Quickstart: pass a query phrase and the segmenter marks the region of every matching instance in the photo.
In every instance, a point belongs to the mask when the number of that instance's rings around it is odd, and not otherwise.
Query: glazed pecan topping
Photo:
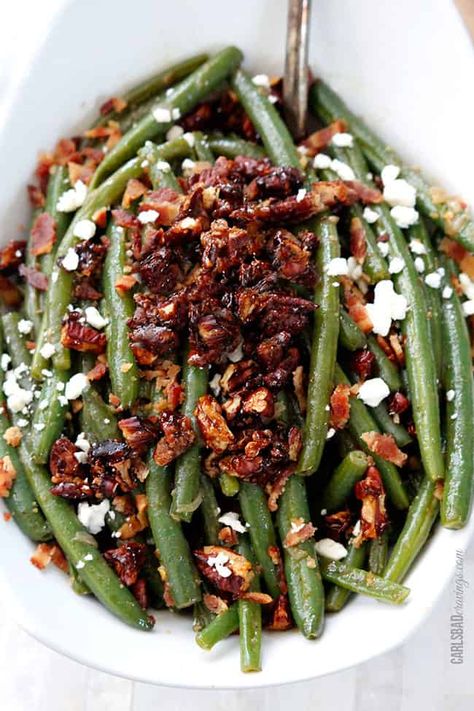
[[[214,397],[206,395],[199,398],[196,408],[195,413],[196,420],[202,437],[207,447],[211,448],[215,452],[219,454],[223,453],[234,441],[234,436],[228,426],[222,413],[222,408]]]
[[[80,311],[75,311],[68,314],[63,324],[61,331],[61,344],[66,348],[83,352],[87,352],[97,354],[104,353],[106,346],[106,334],[83,323]]]
[[[128,541],[125,543],[121,544],[116,548],[108,550],[104,552],[104,558],[115,571],[123,584],[127,586],[131,586],[135,584],[145,561],[146,553],[146,545],[133,541]]]
[[[193,551],[198,568],[204,577],[216,587],[218,591],[231,594],[235,598],[242,597],[248,590],[253,579],[254,575],[251,563],[243,556],[228,548],[212,545]]]
[[[156,463],[162,466],[166,466],[189,448],[195,440],[195,434],[189,417],[165,410],[160,416],[160,424],[163,435],[156,445],[153,456]]]

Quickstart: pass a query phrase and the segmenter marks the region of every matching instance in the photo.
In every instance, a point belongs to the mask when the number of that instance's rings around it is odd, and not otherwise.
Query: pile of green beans
[[[35,208],[24,263],[49,278],[45,293],[26,282],[20,310],[2,310],[0,336],[0,483],[13,470],[4,501],[12,518],[31,542],[61,546],[75,592],[92,595],[119,619],[140,630],[150,630],[155,622],[142,607],[135,589],[124,585],[101,553],[107,545],[120,547],[121,528],[132,520],[120,507],[145,496],[147,513],[129,539],[145,548],[142,572],[153,607],[167,607],[184,615],[194,610],[196,643],[206,651],[238,631],[242,672],[260,671],[265,628],[296,626],[308,640],[321,637],[327,613],[338,613],[356,593],[393,605],[403,605],[410,591],[402,582],[426,543],[439,516],[442,525],[453,530],[465,526],[470,516],[474,476],[474,394],[471,349],[459,284],[459,266],[437,248],[445,232],[471,253],[474,249],[474,226],[466,210],[459,208],[453,227],[452,205],[434,204],[429,184],[355,116],[329,87],[319,80],[310,89],[309,108],[323,125],[343,118],[352,137],[342,143],[329,141],[324,150],[332,160],[331,167],[320,169],[292,137],[268,93],[241,68],[242,52],[229,46],[213,56],[198,54],[168,68],[128,91],[94,122],[93,127],[120,126],[121,137],[94,170],[83,203],[69,213],[60,211],[58,201],[71,187],[67,164],[51,168],[43,207]],[[245,428],[274,427],[301,438],[300,448],[283,473],[276,501],[270,484],[226,470],[212,470],[212,457],[199,427],[199,400],[213,391],[212,366],[193,366],[193,333],[165,356],[179,375],[179,410],[195,433],[193,443],[166,467],[147,442],[136,454],[142,466],[139,477],[124,489],[126,496],[111,497],[104,528],[96,540],[82,523],[77,505],[50,491],[62,474],[49,465],[53,445],[62,436],[93,447],[111,439],[125,445],[126,418],[146,418],[152,430],[168,401],[153,360],[143,361],[129,338],[129,326],[146,288],[140,278],[131,278],[129,291],[116,285],[133,271],[135,250],[153,250],[161,231],[139,231],[141,194],[168,195],[186,201],[188,171],[208,170],[221,155],[231,160],[244,156],[301,177],[298,203],[310,192],[319,197],[321,182],[340,186],[335,159],[351,168],[358,183],[373,190],[379,183],[370,172],[394,163],[416,191],[416,205],[422,214],[409,229],[400,228],[382,197],[367,214],[359,200],[333,213],[327,208],[293,224],[280,223],[275,227],[314,233],[314,288],[281,279],[282,291],[312,301],[311,325],[297,336],[304,376],[304,393],[297,385],[297,371],[274,390],[275,416],[245,420]],[[74,272],[63,267],[63,259],[80,244],[78,225],[84,221],[98,225],[105,254],[97,276],[100,298],[90,302],[75,296]],[[224,90],[238,101],[255,130],[255,143],[234,133],[202,128],[185,133],[180,123],[186,115]],[[356,320],[346,296],[351,289],[363,305],[372,303],[375,285],[388,279],[408,302],[406,314],[384,339]],[[68,350],[61,342],[65,314],[75,308],[82,320],[93,302],[98,306],[105,338],[104,355]],[[250,569],[246,589],[224,593],[209,575],[200,576],[199,545],[241,556]],[[380,475],[383,490],[376,500],[382,522],[368,525],[363,481],[373,466]],[[48,253],[34,256],[34,222],[44,211],[54,223],[55,242]],[[377,403],[362,399],[364,380],[356,364],[363,358],[371,363],[369,379],[379,377],[389,395]],[[352,220],[358,220],[366,247],[360,278],[349,275]],[[405,464],[367,444],[367,434],[387,437]],[[347,416],[342,424],[335,419],[334,388],[347,395]],[[86,132],[79,149],[100,149],[101,141]],[[127,206],[124,194],[131,180],[142,193]],[[81,378],[82,392],[76,396],[67,390],[73,376]],[[424,273],[440,274],[440,290],[424,281]],[[423,259],[418,269],[411,250],[414,240]],[[78,478],[88,453],[76,452]],[[198,212],[201,206],[187,205],[183,221]],[[203,206],[220,193],[203,190]],[[409,406],[398,415],[394,406],[397,397]],[[391,345],[390,337],[400,338],[402,357]],[[404,267],[391,273],[393,259]],[[193,265],[181,278],[185,287]],[[203,248],[198,236],[193,251]]]

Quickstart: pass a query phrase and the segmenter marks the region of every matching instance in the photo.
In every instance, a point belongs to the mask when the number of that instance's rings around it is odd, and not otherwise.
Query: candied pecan
[[[133,449],[139,453],[145,452],[158,437],[159,429],[156,423],[152,422],[149,418],[145,418],[136,416],[130,417],[119,420],[118,425],[128,445]]]
[[[93,488],[106,497],[111,497],[120,487],[123,492],[127,492],[134,488],[136,482],[132,469],[132,463],[131,458],[132,452],[130,447],[123,442],[112,440],[105,440],[97,444],[93,445],[88,455],[88,460]]]
[[[390,415],[399,415],[405,412],[410,406],[410,401],[403,393],[399,392],[394,392],[390,397],[388,403],[388,411]]]
[[[121,294],[125,294],[133,288],[137,282],[137,278],[133,275],[129,274],[123,274],[116,280],[115,285],[115,289]]]
[[[400,467],[404,465],[407,459],[407,455],[399,449],[393,436],[389,434],[381,434],[378,432],[373,431],[364,433],[360,436],[366,444],[370,451],[379,456],[383,459],[392,463]]]
[[[178,344],[178,336],[169,328],[151,323],[137,324],[133,318],[130,323],[130,337],[134,345],[151,352],[153,354],[158,356],[167,354],[174,350]],[[148,363],[140,361],[143,365]],[[132,347],[136,356],[135,350],[132,345]]]
[[[133,585],[137,582],[139,574],[142,568],[146,558],[146,545],[133,541],[128,541],[125,543],[121,544],[116,548],[105,551],[103,555],[108,564],[113,568],[123,584],[127,586]]]
[[[55,543],[39,543],[29,561],[36,567],[41,570],[48,566],[51,562],[62,571],[67,573],[69,568],[68,563],[60,547]]]
[[[253,259],[248,263],[241,263],[238,272],[238,279],[241,285],[245,287],[249,286],[253,286],[269,275],[271,268],[269,261],[264,261],[260,259]]]
[[[228,610],[228,606],[226,602],[222,598],[218,596],[213,594],[206,593],[202,595],[204,604],[209,611],[216,615],[218,615]]]
[[[279,390],[287,384],[298,365],[300,357],[299,352],[297,348],[292,347],[288,349],[287,355],[272,372],[266,374],[263,379],[264,384],[271,389]]]
[[[377,538],[381,535],[388,525],[388,519],[385,504],[385,490],[379,473],[376,467],[369,466],[364,478],[356,483],[354,487],[354,492],[357,499],[362,501],[361,516],[360,515],[361,527],[360,532],[355,539],[353,544],[358,547],[366,540]]]
[[[349,420],[350,414],[350,386],[343,384],[338,384],[334,389],[330,397],[330,426],[336,429],[343,429]]]
[[[315,304],[305,299],[280,293],[262,294],[257,307],[257,314],[254,310],[253,316],[258,315],[258,325],[266,336],[274,335],[283,330],[293,335],[297,334],[304,330],[308,324],[310,315],[315,311]]]
[[[315,273],[314,266],[311,260],[312,255],[311,251],[308,247],[308,241],[304,242],[299,237],[284,229],[278,229],[271,237],[267,246],[267,249],[272,259],[272,266],[279,276],[294,283],[299,283],[311,288],[315,285]]]
[[[346,509],[330,514],[324,516],[324,525],[331,537],[337,540],[343,539],[344,535],[351,525],[351,515],[350,510]]]
[[[260,387],[248,393],[242,398],[242,409],[244,413],[257,415],[261,417],[271,418],[274,414],[275,408],[273,395],[271,393],[266,387]]]
[[[173,249],[169,246],[163,245],[154,249],[141,258],[138,266],[138,270],[144,284],[149,288],[152,293],[161,294],[167,293],[171,291],[182,277],[181,262],[179,254],[176,249]]]
[[[49,464],[52,482],[57,483],[67,480],[72,480],[79,476],[81,471],[81,465],[74,455],[78,450],[74,443],[65,436],[62,436],[54,442],[50,451]]]
[[[290,548],[312,538],[316,530],[311,522],[305,522],[303,518],[299,517],[299,518],[290,520],[290,528],[283,541],[283,548]]]
[[[329,145],[334,135],[346,131],[347,125],[345,121],[341,119],[337,119],[337,120],[322,128],[312,133],[300,144],[306,148],[306,155],[313,157],[319,152]]]
[[[121,204],[124,209],[130,208],[131,204],[137,200],[145,194],[147,190],[146,186],[138,179],[130,179],[127,183],[125,190],[123,194]]]
[[[284,631],[292,628],[293,624],[292,621],[288,596],[284,594],[280,594],[276,599],[274,608],[273,608],[270,621],[267,625],[267,630]]]
[[[0,250],[0,271],[5,272],[14,271],[20,265],[24,258],[26,243],[25,241],[17,241],[13,240]]]
[[[4,498],[8,497],[12,486],[14,481],[16,477],[16,471],[9,455],[6,455],[0,459],[0,497]]]
[[[349,233],[350,231],[350,251],[352,255],[357,261],[359,264],[363,264],[366,256],[367,248],[365,232],[362,222],[358,217],[351,218]]]
[[[79,263],[77,271],[80,275],[85,277],[100,276],[102,271],[102,267],[108,247],[108,240],[105,238],[98,240],[94,238],[87,240],[82,240],[76,245],[75,250],[79,257]]]
[[[246,187],[245,194],[248,200],[253,200],[269,198],[271,197],[282,198],[295,194],[303,186],[304,180],[302,172],[297,168],[286,166],[271,167],[267,172],[254,178],[250,184]]]
[[[290,466],[283,469],[273,481],[265,487],[266,492],[268,496],[268,507],[271,512],[275,512],[278,508],[278,501],[285,489],[287,481],[294,472],[294,466]]]
[[[69,500],[78,501],[90,498],[94,492],[88,483],[84,480],[83,480],[77,478],[72,481],[60,481],[52,486],[50,490],[53,495]]]
[[[290,460],[294,462],[298,461],[299,455],[301,451],[303,443],[303,439],[302,434],[299,428],[295,426],[291,426],[289,430],[288,435],[288,456]]]
[[[227,367],[220,379],[219,385],[224,394],[231,394],[247,386],[251,387],[255,382],[255,378],[257,374],[257,364],[252,360],[242,360],[236,363],[230,363]]]
[[[234,436],[228,427],[224,417],[223,416],[221,407],[215,398],[209,395],[200,396],[196,406],[195,413],[196,420],[205,445],[217,453],[223,453],[234,441]]]
[[[100,291],[95,288],[90,282],[89,278],[80,278],[75,280],[73,290],[74,296],[76,300],[83,301],[97,301],[101,299],[103,295]]]
[[[42,272],[33,267],[26,266],[25,264],[20,264],[19,269],[19,274],[24,277],[27,282],[36,289],[42,291],[46,291],[48,287],[48,277]],[[2,282],[4,281],[10,283],[5,277],[2,277]],[[13,289],[17,288],[11,285]]]
[[[131,591],[134,596],[137,600],[141,607],[145,610],[149,607],[149,602],[146,579],[142,578],[138,578],[136,582],[131,585]]]
[[[202,233],[200,239],[203,250],[201,260],[202,265],[207,269],[212,269],[217,273],[227,272],[231,269],[240,266],[246,257],[253,257],[262,249],[263,243],[262,236],[258,233],[236,227],[230,227],[223,218],[212,222],[208,231]]]
[[[149,526],[147,511],[148,504],[147,497],[143,494],[135,494],[135,505],[131,513],[129,513],[125,521],[120,528],[118,532],[121,540],[126,540],[134,537]]]
[[[226,547],[211,545],[194,551],[197,566],[202,575],[214,585],[219,591],[229,593],[235,598],[242,597],[243,593],[247,592],[254,577],[254,575],[251,563],[243,556]]]
[[[302,365],[298,365],[294,371],[292,375],[293,385],[296,397],[300,411],[303,415],[306,411],[307,407],[307,402],[305,382],[305,378],[304,369]]]
[[[80,312],[70,312],[63,323],[61,331],[61,344],[66,348],[82,352],[87,352],[97,354],[103,353],[105,351],[107,339],[105,334],[81,322]]]
[[[178,457],[192,445],[195,439],[195,434],[189,417],[168,411],[165,411],[160,414],[160,425],[163,432],[163,437],[158,441],[153,454],[153,458],[158,465],[165,466]]]
[[[265,339],[258,344],[256,351],[258,359],[266,370],[273,370],[284,358],[289,344],[291,340],[291,334],[283,330],[270,337]]]
[[[222,404],[222,408],[228,421],[231,421],[241,413],[242,398],[240,394],[234,394],[225,400]]]
[[[375,356],[367,347],[354,352],[351,359],[351,368],[358,377],[359,380],[365,380],[371,376],[375,363]]]
[[[241,338],[238,322],[230,309],[221,307],[216,301],[211,299],[201,304],[192,304],[189,311],[190,325],[190,354],[188,358],[188,363],[201,367],[221,361],[227,352],[233,351],[237,346]]]

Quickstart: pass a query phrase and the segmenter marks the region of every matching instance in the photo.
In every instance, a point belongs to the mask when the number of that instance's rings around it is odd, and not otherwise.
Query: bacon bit
[[[228,526],[225,526],[219,530],[218,536],[219,542],[226,546],[230,547],[235,546],[238,542],[238,538],[237,534],[233,529]]]
[[[103,117],[112,112],[121,113],[128,105],[127,101],[122,98],[118,97],[111,97],[101,105],[100,109],[100,113]]]
[[[31,204],[33,208],[43,208],[45,204],[45,196],[39,187],[32,185],[27,185],[28,196]]]
[[[360,182],[356,181],[345,181],[345,184],[351,188],[357,195],[357,199],[366,204],[378,204],[383,201],[383,197],[382,193],[378,190],[374,188],[368,186]]]
[[[61,344],[66,348],[82,352],[87,352],[97,354],[103,353],[105,351],[107,339],[105,334],[91,327],[79,322],[79,320],[69,315],[63,324],[61,331]]]
[[[3,518],[5,522],[8,522],[12,520],[12,514],[9,512],[4,512],[3,514]]]
[[[370,451],[379,456],[383,459],[392,463],[399,467],[403,466],[407,459],[407,455],[399,449],[392,435],[383,434],[373,431],[362,433],[361,438],[366,444]]]
[[[350,386],[343,384],[338,384],[334,389],[330,397],[330,426],[336,429],[343,429],[347,423],[350,416]]]
[[[20,264],[19,270],[19,274],[24,277],[27,282],[36,289],[42,291],[46,291],[48,287],[48,278],[45,274],[38,270],[33,267],[29,267],[24,264]]]
[[[5,455],[4,457],[0,458],[0,497],[7,498],[9,495],[11,488],[16,477],[16,471],[9,455]]]
[[[297,462],[302,448],[303,443],[303,439],[302,434],[298,427],[294,426],[289,428],[288,437],[288,457],[291,462]]]
[[[359,264],[363,264],[367,253],[367,246],[365,232],[362,222],[357,216],[351,219],[350,228],[350,252]]]
[[[195,415],[198,426],[206,446],[210,448],[215,452],[221,454],[234,442],[234,436],[230,430],[222,414],[222,408],[214,397],[206,395],[199,398],[195,411]]]
[[[101,207],[93,213],[92,218],[93,222],[99,227],[103,229],[107,226],[107,219],[108,207]]]
[[[251,592],[246,592],[240,595],[240,599],[246,600],[258,604],[264,605],[272,603],[274,601],[270,595],[256,591],[249,591]]]
[[[147,190],[146,186],[139,180],[135,179],[130,179],[127,183],[122,199],[122,207],[126,209],[130,208],[132,203],[137,200],[145,194]]]
[[[15,307],[20,305],[23,299],[22,291],[15,285],[11,282],[9,278],[2,275],[0,275],[0,298],[5,305]],[[24,265],[20,265],[20,268]]]
[[[275,631],[285,631],[292,628],[293,625],[291,615],[288,597],[284,594],[280,594],[276,599],[270,622],[267,626],[267,629]]]
[[[388,519],[385,504],[385,492],[379,471],[373,466],[369,466],[364,478],[356,483],[354,487],[354,493],[357,499],[362,501],[362,506],[360,519],[361,523],[361,529],[359,534],[354,540],[353,545],[360,547],[364,541],[379,537],[388,526]]]
[[[390,345],[384,337],[377,335],[376,338],[377,342],[380,347],[391,361],[394,362],[396,359],[394,352]]]
[[[127,540],[134,537],[139,533],[147,528],[149,524],[146,510],[148,505],[147,497],[143,494],[136,494],[135,497],[136,508],[137,512],[133,515],[128,517],[126,521],[122,525],[119,530],[121,540]]]
[[[124,228],[125,229],[138,228],[139,224],[136,216],[132,213],[122,209],[113,209],[112,212],[112,216],[116,225]]]
[[[172,225],[180,215],[180,208],[186,199],[176,191],[170,188],[160,188],[160,189],[149,192],[144,199],[140,206],[140,211],[155,210],[158,214],[157,220],[155,224],[165,226]],[[187,232],[181,225],[175,232],[176,235]],[[195,223],[195,227],[200,223]]]
[[[29,340],[25,342],[26,349],[27,348],[30,352],[33,351],[36,347],[36,342],[34,341]]]
[[[123,295],[131,290],[138,282],[137,278],[133,275],[123,274],[116,280],[115,284],[115,288],[119,294]]]
[[[92,382],[101,380],[108,372],[108,364],[105,362],[97,361],[91,370],[88,371],[87,376],[88,380]]]
[[[344,133],[347,129],[347,125],[345,121],[341,119],[338,119],[327,126],[312,133],[300,144],[307,149],[306,155],[313,157],[329,145],[334,135],[338,133]]]
[[[189,417],[168,411],[163,411],[160,416],[160,423],[163,433],[163,437],[158,441],[153,454],[154,461],[160,466],[166,466],[179,456],[191,446],[195,440],[196,436]]]
[[[291,521],[291,527],[283,541],[283,548],[291,548],[313,537],[316,530],[312,523],[310,522],[305,523],[303,518],[299,518]]]
[[[69,183],[74,186],[77,181],[80,181],[87,185],[89,184],[93,174],[95,171],[95,167],[91,165],[87,165],[79,163],[72,161],[68,161],[68,173]]]
[[[251,563],[243,556],[226,547],[211,545],[194,551],[197,567],[204,577],[214,584],[219,591],[230,593],[235,598],[242,597],[242,594],[247,592],[254,577],[254,574]],[[222,561],[222,568],[225,568],[231,573],[225,576],[221,575],[214,563],[214,559],[219,557]]]
[[[285,489],[287,481],[294,472],[294,466],[291,466],[284,469],[279,475],[275,481],[265,487],[268,498],[267,506],[270,511],[273,512],[277,511],[278,507],[278,501]]]
[[[137,582],[139,574],[146,558],[146,545],[133,541],[129,541],[120,545],[116,548],[104,552],[104,557],[108,564],[113,568],[123,584],[127,586],[133,585]]]
[[[119,123],[110,119],[106,126],[97,126],[84,132],[85,137],[95,139],[102,139],[107,138],[105,145],[107,149],[111,149],[118,143],[122,136],[122,134]]]
[[[304,369],[302,365],[298,365],[293,374],[293,384],[300,411],[303,415],[306,411],[307,404],[305,384]]]
[[[212,613],[216,615],[222,614],[228,610],[228,606],[226,602],[219,596],[213,594],[205,593],[203,596],[203,602],[207,609]]]
[[[401,367],[403,367],[405,363],[405,355],[400,338],[397,334],[389,334],[389,342],[393,351],[396,360]]]
[[[60,547],[54,543],[40,543],[35,550],[29,561],[36,567],[41,570],[45,569],[51,562],[62,571],[66,573],[69,571],[69,565]]]
[[[26,245],[26,241],[19,241],[13,240],[0,250],[0,271],[14,270],[18,267],[24,258],[24,254]]]
[[[3,436],[4,439],[8,445],[14,447],[18,447],[22,439],[22,432],[20,428],[16,426],[9,426],[6,430]]]
[[[37,256],[50,253],[56,240],[56,222],[52,216],[49,213],[45,212],[38,215],[35,220],[31,229],[31,239],[32,241],[30,250],[32,255]]]
[[[346,307],[349,315],[365,334],[369,333],[373,330],[373,325],[366,310],[362,294],[349,282],[344,282],[344,298]]]
[[[403,393],[399,392],[395,392],[390,398],[388,402],[388,411],[390,415],[399,415],[406,411],[410,406],[410,401]]]

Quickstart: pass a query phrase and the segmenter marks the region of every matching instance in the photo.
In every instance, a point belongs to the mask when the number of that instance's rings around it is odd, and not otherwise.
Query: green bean
[[[392,604],[402,604],[406,599],[410,593],[410,589],[402,585],[370,572],[349,566],[342,561],[333,561],[322,558],[320,559],[321,573],[325,580],[334,583],[352,592],[363,594],[376,599],[380,601]]]
[[[370,451],[363,439],[361,438],[362,434],[371,431],[379,432],[377,425],[366,407],[362,401],[356,398],[352,398],[350,416],[348,424],[349,431],[357,440],[361,448],[374,459],[376,466],[380,472],[385,487],[388,495],[395,507],[401,509],[407,508],[409,504],[409,500],[399,473],[396,467],[391,463],[387,461]],[[340,367],[336,364],[335,379],[336,383],[351,384]]]
[[[372,415],[382,432],[386,434],[391,434],[394,438],[398,446],[402,447],[406,446],[412,442],[412,438],[406,429],[402,424],[395,422],[389,413],[385,402],[382,402],[378,405],[371,408]]]
[[[230,475],[224,472],[219,476],[219,481],[222,493],[227,497],[231,497],[235,496],[239,493],[240,487],[240,483],[238,478]]]
[[[26,346],[26,339],[24,335],[20,333],[18,326],[20,321],[22,320],[22,316],[20,312],[6,312],[1,317],[3,334],[6,345],[11,358],[11,365],[16,368],[23,364],[28,366],[31,361],[31,353]]]
[[[350,317],[345,309],[341,305],[339,315],[339,342],[345,349],[353,352],[360,349],[364,348],[366,344],[366,339],[364,333]]]
[[[209,651],[219,642],[226,638],[239,629],[239,618],[238,603],[234,603],[225,611],[216,616],[208,626],[196,634],[196,643],[203,649]]]
[[[209,146],[207,136],[205,136],[199,131],[194,131],[192,135],[193,135],[194,139],[194,150],[196,157],[198,161],[210,162],[212,164],[214,161],[214,156]]]
[[[93,443],[97,443],[107,439],[119,439],[121,436],[114,410],[106,404],[102,397],[97,391],[93,385],[92,385],[81,394],[83,406],[80,413],[81,428],[85,435],[86,439]]]
[[[386,530],[376,538],[371,540],[369,546],[368,567],[371,572],[378,575],[383,575],[386,566],[388,554],[388,532]]]
[[[324,591],[316,557],[314,549],[314,542],[309,539],[290,548],[284,548],[284,566],[292,615],[297,626],[308,639],[316,638],[321,634],[324,623]],[[304,479],[294,474],[288,480],[284,491],[280,499],[277,515],[278,526],[281,540],[284,541],[287,535],[291,530],[291,521],[302,519],[306,522],[310,521],[310,517],[306,495]]]
[[[366,255],[363,264],[363,271],[369,278],[371,283],[377,283],[377,282],[390,277],[386,262],[381,254],[377,244],[376,236],[372,228],[365,219],[360,205],[356,204],[350,208],[350,215],[360,221],[364,236],[366,247]]]
[[[97,169],[91,181],[91,187],[96,188],[111,173],[133,156],[146,141],[165,134],[172,124],[170,120],[158,123],[154,116],[154,111],[160,107],[169,113],[171,119],[173,110],[180,116],[186,114],[200,101],[218,87],[241,62],[242,56],[241,51],[234,47],[227,47],[208,60],[174,87],[161,102],[160,98],[149,114],[145,115],[137,124],[130,129],[106,156]]]
[[[69,572],[71,587],[74,592],[79,595],[87,595],[91,594],[91,591],[85,583],[81,580],[77,571],[73,566],[69,565]]]
[[[350,597],[351,591],[333,583],[326,592],[325,605],[326,612],[338,612],[343,608]],[[358,547],[349,542],[347,555],[343,560],[346,565],[351,568],[361,568],[364,564],[367,552],[367,548],[365,544]]]
[[[33,462],[28,448],[22,442],[20,446],[20,455],[29,481],[37,500],[51,527],[55,538],[71,564],[80,572],[80,577],[102,604],[123,621],[141,630],[149,630],[154,625],[146,612],[142,609],[130,591],[122,585],[119,579],[103,558],[98,548],[87,541],[86,530],[79,521],[71,505],[65,500],[50,493],[51,482],[49,474],[46,468]]]
[[[375,357],[379,376],[385,381],[391,391],[394,392],[400,390],[402,386],[402,382],[399,370],[388,357],[383,349],[382,349],[373,335],[369,335],[367,339],[367,345],[369,350]]]
[[[197,633],[201,631],[205,628],[214,620],[216,616],[209,610],[203,602],[198,602],[194,604],[193,611],[193,631]]]
[[[50,175],[46,198],[45,209],[55,221],[55,228],[56,240],[51,251],[39,258],[40,266],[41,271],[49,277],[51,273],[54,263],[56,250],[66,231],[71,220],[71,213],[57,211],[58,200],[65,191],[71,187],[68,175],[68,169],[66,165],[56,165],[54,171]]]
[[[261,568],[266,586],[270,595],[275,598],[279,595],[280,591],[277,568],[268,551],[277,546],[274,526],[265,495],[260,486],[246,482],[242,482],[239,495],[239,500],[243,516],[247,524],[253,551]]]
[[[441,522],[444,527],[457,529],[464,526],[468,520],[472,501],[474,470],[474,451],[472,431],[474,420],[474,401],[471,348],[468,330],[459,297],[453,287],[450,298],[443,298],[443,328],[442,332],[445,355],[444,384],[446,392],[450,392],[450,397],[446,397],[446,477],[441,508]],[[449,284],[456,273],[448,260],[444,260],[443,265],[449,278]]]
[[[403,580],[415,559],[425,544],[439,511],[439,502],[435,495],[435,484],[425,477],[422,482],[418,491],[409,508],[403,528],[390,555],[383,577],[394,582],[399,582]]]
[[[40,291],[25,279],[24,292],[24,298],[23,307],[29,320],[33,323],[35,332],[37,332],[41,324],[41,298]],[[32,241],[32,231],[37,219],[41,214],[41,209],[35,209],[32,216],[30,233],[26,249],[25,258],[25,266],[28,268],[36,268],[37,264],[37,258],[31,253]]]
[[[138,395],[139,376],[138,370],[130,344],[127,322],[133,315],[135,306],[132,293],[128,291],[122,294],[116,288],[116,282],[123,273],[126,262],[126,234],[124,228],[116,225],[110,220],[107,232],[109,243],[103,269],[103,286],[105,303],[109,318],[106,328],[107,340],[107,355],[112,391],[120,400],[121,406],[125,409],[129,409],[135,401]]]
[[[335,225],[330,218],[318,220],[316,224],[316,232],[320,239],[316,260],[316,264],[320,279],[314,292],[314,301],[319,307],[315,312],[309,372],[309,379],[307,399],[307,410],[303,436],[303,446],[297,468],[298,472],[305,475],[314,473],[319,465],[326,440],[329,417],[329,400],[333,385],[334,369],[336,358],[339,327],[339,282],[332,276],[328,274],[328,264],[340,255],[340,248]]]
[[[339,97],[326,85],[321,80],[314,83],[310,91],[309,101],[312,108],[316,113],[321,112],[325,117],[331,120],[338,118],[344,119],[347,123],[350,131],[360,142],[363,148],[369,149],[376,157],[379,164],[394,164],[401,167],[402,176],[416,188],[417,194],[417,206],[426,216],[433,220],[441,229],[463,245],[469,251],[474,253],[474,225],[467,209],[461,209],[453,216],[452,205],[445,203],[439,204],[434,202],[431,187],[418,170],[412,168],[406,163],[368,128],[364,122],[353,114]]]
[[[321,506],[329,512],[337,510],[343,506],[353,491],[354,484],[362,478],[369,464],[367,455],[359,450],[354,450],[347,454],[343,460],[334,471],[322,495]]]
[[[179,193],[182,192],[181,187],[175,175],[172,170],[170,165],[161,161],[152,162],[148,170],[149,175],[153,188],[155,189],[167,187],[172,189]]]
[[[51,447],[62,432],[66,413],[68,409],[68,403],[64,401],[64,388],[69,378],[67,371],[55,370],[52,376],[46,379],[42,386],[41,393],[32,422],[32,455],[36,463],[44,464],[48,462]]]
[[[169,514],[171,501],[170,491],[171,481],[171,476],[170,472],[156,464],[150,454],[149,461],[149,471],[146,481],[146,493],[148,501],[147,511],[151,529],[161,564],[164,568],[174,605],[178,609],[188,607],[201,599],[198,574],[194,565],[188,543],[178,522]]]
[[[242,672],[255,672],[261,670],[262,621],[262,612],[260,604],[248,600],[240,599],[238,603],[240,646],[240,666]],[[255,563],[252,551],[246,537],[242,536],[239,543],[239,553],[252,563],[253,567],[255,571]],[[259,577],[256,573],[250,585],[250,591],[260,591]]]
[[[201,501],[200,481],[201,453],[201,444],[198,438],[193,445],[177,459],[175,467],[175,485],[172,495],[172,516],[178,520],[190,521],[193,513],[198,507]],[[185,391],[185,399],[182,410],[183,414],[191,419],[194,429],[197,430],[197,426],[194,413],[197,402],[207,391],[208,379],[208,369],[194,366],[188,364],[186,354],[182,378]]]
[[[232,78],[231,84],[246,112],[259,134],[265,147],[266,152],[274,164],[301,168],[300,160],[289,131],[274,106],[265,95],[261,93],[248,75],[243,70],[237,70]]]
[[[213,484],[209,477],[202,473],[200,478],[202,499],[200,507],[200,511],[202,518],[204,533],[204,540],[206,545],[215,545],[219,544],[219,535],[220,526],[218,521],[220,510],[218,506]]]
[[[242,139],[237,136],[230,135],[210,134],[207,140],[208,145],[215,157],[224,156],[228,158],[233,159],[241,155],[257,159],[264,158],[266,154],[264,149],[260,146],[254,143]]]

